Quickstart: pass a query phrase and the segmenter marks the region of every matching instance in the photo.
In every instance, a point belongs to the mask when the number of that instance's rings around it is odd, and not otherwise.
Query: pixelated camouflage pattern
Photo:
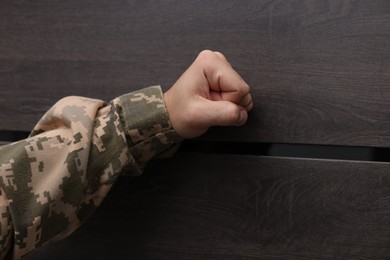
[[[116,98],[108,104],[98,100],[79,97],[67,97],[56,103],[37,124],[29,138],[0,148],[0,257],[18,259],[35,248],[66,237],[70,234],[92,214],[102,201],[120,173],[131,175],[140,175],[145,163],[154,157],[163,155],[176,148],[181,140],[171,127],[160,87],[154,86]]]

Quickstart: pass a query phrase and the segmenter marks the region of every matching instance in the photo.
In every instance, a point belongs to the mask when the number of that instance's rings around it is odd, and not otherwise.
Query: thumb
[[[208,116],[204,118],[207,125],[212,126],[240,126],[246,123],[248,116],[247,111],[243,108],[229,101],[218,101],[204,100],[204,104],[203,108],[205,113],[201,113]]]

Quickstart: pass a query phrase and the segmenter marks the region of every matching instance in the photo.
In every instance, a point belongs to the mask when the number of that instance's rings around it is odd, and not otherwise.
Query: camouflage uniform
[[[156,156],[160,156],[173,151],[181,140],[171,127],[160,87],[155,86],[119,97],[107,104],[99,100],[76,97],[68,97],[61,100],[52,107],[39,122],[28,139],[0,148],[0,259],[7,257],[18,259],[35,248],[53,241],[59,240],[69,235],[89,217],[102,201],[120,173],[139,175],[147,161]]]

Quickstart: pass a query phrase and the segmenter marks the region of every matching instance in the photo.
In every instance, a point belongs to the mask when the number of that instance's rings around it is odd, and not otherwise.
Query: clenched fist
[[[222,53],[205,50],[201,52],[193,63],[164,95],[164,99],[172,125],[178,135],[184,138],[194,138],[199,136],[206,132],[212,126],[241,126],[247,121],[248,113],[253,107],[253,102],[249,86],[231,66]]]

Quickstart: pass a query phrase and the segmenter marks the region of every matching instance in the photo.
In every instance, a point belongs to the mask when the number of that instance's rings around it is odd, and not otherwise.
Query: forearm
[[[101,101],[77,97],[65,98],[52,107],[37,125],[29,138],[14,144],[0,148],[0,168],[1,186],[4,192],[3,207],[2,223],[3,243],[2,248],[6,248],[6,244],[14,235],[13,248],[13,257],[17,258],[33,249],[46,243],[66,237],[85,221],[101,202],[121,172],[132,175],[140,175],[145,163],[153,157],[157,156],[181,141],[171,127],[162,98],[162,94],[160,88],[150,88],[120,97],[107,104]],[[8,225],[8,229],[3,229],[12,220],[12,225]]]

